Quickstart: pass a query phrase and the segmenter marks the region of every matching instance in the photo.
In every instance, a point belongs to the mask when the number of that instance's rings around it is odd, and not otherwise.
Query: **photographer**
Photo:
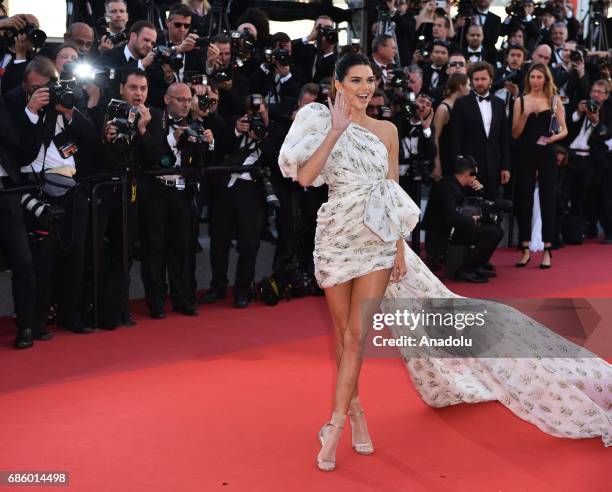
[[[106,0],[104,4],[105,8],[104,19],[110,21],[103,26],[107,32],[100,37],[98,47],[98,52],[101,53],[108,51],[121,44],[127,42],[128,34],[126,30],[129,19],[127,4],[126,0]]]
[[[116,71],[115,82],[109,89],[112,98],[119,96],[119,85],[117,81],[123,78],[121,72],[135,68],[148,71],[147,78],[152,77],[153,67],[155,59],[155,52],[153,49],[157,40],[157,32],[154,25],[147,21],[137,21],[131,28],[127,44],[116,47],[103,53],[103,63]],[[160,67],[157,76],[157,80],[163,79],[163,74]]]
[[[570,157],[568,171],[568,179],[571,184],[571,213],[586,223],[587,235],[597,237],[597,223],[599,218],[608,239],[612,234],[612,226],[609,203],[612,192],[609,188],[610,184],[608,157],[608,149],[605,142],[612,137],[612,105],[609,100],[610,85],[607,81],[601,80],[593,83],[590,93],[590,99],[580,101],[576,109],[568,120],[568,136]]]
[[[505,61],[504,65],[497,71],[493,85],[491,89],[493,95],[504,101],[507,117],[511,120],[514,101],[524,89],[524,83],[523,66],[526,60],[527,52],[522,46],[514,45],[509,45],[506,51]]]
[[[468,0],[460,3],[457,16],[455,20],[454,27],[458,37],[458,43],[463,47],[463,40],[460,36],[465,36],[467,29],[470,25],[475,25],[482,26],[484,38],[483,45],[488,48],[494,48],[501,33],[501,18],[489,10],[492,0],[477,0],[473,2]]]
[[[470,211],[461,209],[466,205],[465,188],[479,191],[482,187],[476,178],[477,168],[474,160],[470,157],[459,156],[454,166],[454,175],[443,178],[432,193],[426,209],[423,221],[423,226],[427,232],[427,244],[433,244],[449,242],[449,244],[471,246],[472,248],[455,274],[455,279],[475,283],[486,283],[490,277],[495,277],[494,268],[489,261],[503,236],[503,231],[499,224],[480,223],[481,216],[478,210]]]
[[[254,296],[254,288],[255,264],[259,247],[261,228],[265,215],[265,202],[261,179],[255,174],[246,172],[238,174],[234,172],[217,181],[211,206],[210,235],[211,239],[210,260],[212,271],[211,290],[203,296],[202,301],[209,303],[225,298],[228,281],[227,275],[232,238],[237,237],[238,260],[234,285],[234,306],[240,308],[247,307]],[[228,147],[232,149],[224,163],[229,166],[262,166],[262,146],[269,122],[267,108],[261,95],[251,95],[246,103],[247,111],[245,115],[236,120],[234,131]]]
[[[269,109],[269,116],[272,121],[278,121],[289,122],[292,111],[296,104],[300,88],[299,81],[292,72],[292,66],[289,52],[281,48],[264,50],[264,61],[253,75],[250,85],[250,92],[263,94]]]
[[[390,81],[390,77],[388,71],[389,67],[394,65],[395,60],[397,53],[397,47],[394,38],[390,35],[386,34],[382,34],[375,37],[372,42],[372,62],[380,68],[382,73],[382,85],[379,89],[387,89]]]
[[[446,70],[449,57],[449,47],[448,43],[441,41],[434,41],[431,54],[431,62],[423,67],[423,90],[430,94],[434,94],[438,88],[443,88],[448,76]]]
[[[576,102],[587,97],[589,82],[585,70],[584,56],[581,51],[577,49],[575,41],[566,41],[563,46],[561,63],[558,63],[551,71],[556,85],[559,89],[560,96],[567,113],[574,107]]]
[[[31,347],[34,339],[43,340],[49,339],[53,335],[45,329],[34,331],[34,314],[36,295],[36,283],[33,262],[24,221],[23,210],[20,204],[21,193],[6,191],[12,187],[21,185],[22,181],[19,168],[18,155],[20,150],[19,137],[4,101],[0,99],[0,222],[0,246],[8,261],[8,265],[12,272],[12,286],[15,312],[17,317],[17,335],[13,346],[18,349],[23,349]]]
[[[35,49],[42,47],[46,39],[44,32],[39,30],[38,18],[30,14],[21,14],[5,19],[5,26],[0,31],[0,39],[3,39],[7,46],[7,52],[3,54],[2,66],[3,70],[1,75],[0,86],[0,93],[5,94],[21,84],[25,68],[28,62],[32,60],[36,54]]]
[[[249,79],[259,68],[262,62],[258,49],[258,32],[256,27],[251,23],[247,22],[238,26],[237,30],[239,37],[231,33],[233,44],[232,49],[235,55],[241,58],[242,65],[239,69],[240,73]]]
[[[56,324],[77,333],[88,333],[93,331],[83,323],[82,312],[83,273],[85,261],[85,239],[87,227],[87,195],[74,177],[87,173],[92,164],[97,132],[92,120],[65,100],[62,87],[56,84],[57,72],[51,61],[44,57],[37,57],[25,67],[23,88],[17,88],[6,95],[21,139],[21,159],[25,164],[21,169],[22,173],[31,173],[31,181],[39,187],[38,200],[65,210],[54,227],[46,227],[31,216],[33,239],[32,249],[36,271],[37,293],[33,331],[44,332],[54,289],[55,273],[60,272],[57,288],[58,311]]]
[[[144,106],[148,93],[148,81],[146,72],[138,68],[134,67],[122,71],[119,87],[119,92],[122,105],[117,116],[109,110],[119,105],[110,106],[105,121],[99,123],[103,136],[103,147],[98,154],[97,170],[104,172],[112,172],[127,179],[126,199],[127,205],[127,231],[128,263],[126,272],[123,265],[122,196],[122,186],[106,187],[99,191],[98,200],[99,228],[98,236],[103,244],[106,237],[108,257],[106,262],[109,266],[101,277],[99,287],[100,323],[103,328],[114,329],[120,323],[128,325],[134,324],[128,309],[128,305],[131,261],[134,241],[138,227],[138,206],[143,194],[146,190],[141,187],[138,178],[133,175],[134,171],[158,167],[162,160],[164,136],[162,116],[161,112],[155,108]],[[135,121],[129,124],[128,111],[135,116]]]
[[[152,318],[159,319],[165,317],[164,308],[168,284],[174,311],[189,316],[195,316],[199,313],[195,306],[195,272],[193,268],[195,264],[192,237],[192,227],[196,217],[197,176],[173,175],[170,171],[166,175],[145,177],[146,191],[143,195],[140,207],[143,230],[142,242],[143,246],[142,276],[147,304]],[[183,167],[201,171],[205,155],[213,144],[213,133],[196,124],[194,129],[190,115],[193,99],[190,88],[184,83],[172,83],[164,98],[166,105],[163,118],[166,137],[161,164],[165,167]]]
[[[535,7],[534,0],[511,0],[506,7],[506,13],[508,14],[501,27],[501,35],[508,37],[509,44],[520,44],[530,51],[534,48],[537,39],[540,31],[538,21],[534,14]],[[519,33],[523,41],[519,43],[515,36]]]
[[[312,82],[319,83],[323,78],[332,77],[337,57],[338,34],[333,25],[333,21],[328,15],[322,15],[315,20],[315,24],[310,34],[303,38],[292,41],[292,51],[295,59],[299,64],[302,75],[302,83]]]
[[[399,139],[399,183],[416,201],[417,193],[416,187],[422,182],[428,179],[432,171],[437,151],[435,144],[434,136],[431,126],[434,114],[431,98],[425,94],[419,94],[413,103],[410,99],[402,105],[400,113],[395,116],[394,123],[398,129]]]
[[[248,93],[248,81],[238,70],[232,53],[230,37],[221,34],[213,37],[208,48],[205,69],[206,73],[217,86],[219,89],[219,97],[218,114],[228,122],[233,122],[234,115],[243,114],[245,110],[244,104],[244,100]]]

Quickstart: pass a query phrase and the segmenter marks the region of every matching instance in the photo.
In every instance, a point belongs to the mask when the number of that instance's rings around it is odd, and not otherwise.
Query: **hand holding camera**
[[[196,48],[197,43],[199,36],[195,33],[189,33],[177,48],[177,52],[182,53],[188,52]]]
[[[140,118],[138,122],[138,130],[141,136],[145,134],[147,125],[148,125],[152,118],[149,108],[141,104],[138,108],[140,114]]]
[[[98,48],[99,53],[103,53],[110,50],[114,47],[114,45],[109,35],[104,35],[100,40],[100,41]]]
[[[236,123],[236,130],[240,133],[244,134],[248,134],[250,129],[250,125],[248,121],[248,116],[246,115],[237,120]]]
[[[30,112],[37,114],[40,110],[48,105],[50,101],[50,91],[48,87],[41,87],[35,91],[31,96],[28,102],[27,107]]]
[[[27,20],[23,14],[19,14],[0,20],[0,30],[7,29],[12,29],[21,30],[25,28],[27,24]]]

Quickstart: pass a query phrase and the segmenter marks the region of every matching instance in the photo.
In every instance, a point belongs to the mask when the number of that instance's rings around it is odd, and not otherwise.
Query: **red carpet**
[[[198,319],[171,314],[163,321],[148,320],[142,301],[133,304],[138,326],[81,336],[57,330],[55,340],[37,343],[32,350],[12,351],[13,327],[9,319],[0,320],[0,407],[1,423],[0,470],[69,471],[72,491],[202,491],[217,490],[260,491],[345,490],[360,491],[554,491],[609,491],[612,452],[597,439],[575,440],[552,438],[514,416],[499,403],[463,405],[437,410],[427,407],[418,397],[400,360],[367,359],[362,374],[362,398],[377,451],[370,458],[357,455],[350,449],[350,426],[344,434],[338,453],[338,470],[327,474],[317,471],[314,462],[318,447],[314,434],[329,415],[334,371],[332,360],[333,342],[324,298],[305,298],[270,307],[259,304],[237,311],[226,305],[204,306]],[[540,272],[538,255],[525,270],[511,268],[517,251],[500,250],[494,258],[500,277],[483,286],[448,283],[458,293],[483,297],[612,297],[611,248],[589,243],[555,252],[553,270]]]

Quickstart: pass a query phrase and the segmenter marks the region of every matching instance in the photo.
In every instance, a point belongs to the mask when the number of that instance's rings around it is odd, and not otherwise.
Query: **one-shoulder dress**
[[[553,436],[575,438],[600,437],[606,446],[612,446],[612,366],[591,352],[573,343],[511,306],[488,300],[479,300],[488,312],[487,334],[493,339],[502,339],[506,348],[511,346],[514,356],[503,356],[503,351],[490,350],[485,357],[467,352],[461,357],[449,356],[448,349],[398,347],[415,388],[425,402],[432,407],[497,400],[518,416]],[[328,184],[330,198],[318,211],[314,253],[315,275],[321,288],[330,287],[375,270],[393,267],[397,240],[408,236],[419,220],[420,209],[394,180],[388,179],[388,152],[384,143],[368,129],[351,123],[334,146],[324,167],[312,185]],[[298,168],[306,162],[321,144],[331,128],[331,115],[327,106],[312,102],[298,111],[279,154],[279,166],[284,176],[296,180]],[[446,299],[459,305],[469,299],[450,292],[409,247],[404,247],[408,273],[399,283],[389,283],[381,306],[382,312],[392,312],[400,305],[405,308],[413,298],[415,310],[421,308],[423,299]],[[427,333],[425,326],[413,327],[409,333],[405,327],[391,326],[391,331],[396,338]]]

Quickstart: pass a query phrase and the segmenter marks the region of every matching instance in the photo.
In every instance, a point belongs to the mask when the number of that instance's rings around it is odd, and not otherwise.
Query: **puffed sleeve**
[[[297,181],[298,168],[308,160],[324,140],[331,127],[331,115],[329,110],[325,105],[315,102],[304,106],[298,111],[281,148],[278,161],[281,172],[286,177]],[[326,183],[321,173],[313,182],[311,186],[320,186]]]

